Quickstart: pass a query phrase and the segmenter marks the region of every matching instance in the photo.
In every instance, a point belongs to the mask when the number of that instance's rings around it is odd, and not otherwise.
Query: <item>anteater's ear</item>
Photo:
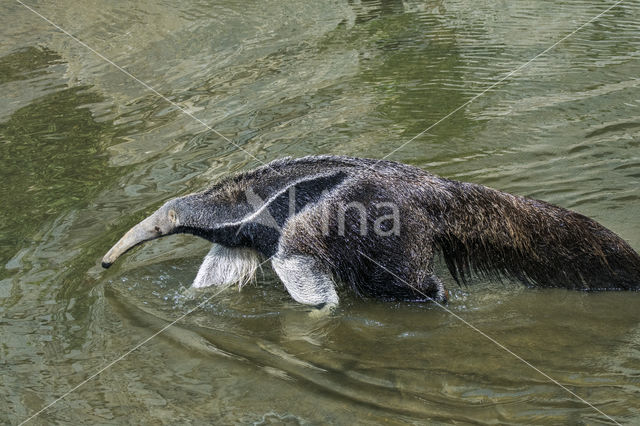
[[[168,214],[168,218],[170,222],[174,224],[174,226],[180,225],[179,224],[179,219],[177,214],[175,210],[173,209],[169,209]]]
[[[346,179],[347,174],[341,170],[337,172],[320,174],[306,178],[296,182],[292,182],[289,186],[282,190],[278,196],[269,201],[266,207],[278,226],[282,227],[290,213],[298,213],[306,206],[317,202],[325,194],[330,191],[341,183]]]

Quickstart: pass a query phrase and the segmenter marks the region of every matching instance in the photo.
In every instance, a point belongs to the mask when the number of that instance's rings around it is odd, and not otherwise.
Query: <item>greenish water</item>
[[[155,241],[128,255],[106,272],[99,267],[100,258],[125,230],[166,199],[203,188],[219,177],[260,163],[153,94],[19,4],[6,1],[0,7],[0,285],[0,423],[18,424],[213,294],[187,290],[209,245],[188,235]],[[329,153],[381,158],[614,3],[574,1],[486,2],[457,1],[407,2],[138,2],[134,4],[58,1],[32,4],[38,11],[194,114],[263,162],[283,156]],[[255,285],[224,292],[42,413],[32,424],[247,423],[605,423],[609,420],[435,305],[362,300],[344,291],[336,314],[312,321],[267,268]],[[638,209],[640,202],[640,2],[626,1],[390,157],[439,174],[549,201],[595,218],[640,249]],[[636,293],[587,294],[562,290],[529,290],[517,285],[483,282],[460,289],[442,272],[452,294],[448,308],[623,424],[640,422],[640,295]]]

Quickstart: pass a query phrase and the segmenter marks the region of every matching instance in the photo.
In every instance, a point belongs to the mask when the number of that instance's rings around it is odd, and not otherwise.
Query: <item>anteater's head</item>
[[[237,236],[238,228],[231,227],[227,229],[226,225],[238,221],[243,217],[254,212],[253,206],[240,191],[229,191],[229,185],[214,188],[201,193],[196,193],[173,199],[168,201],[157,210],[132,228],[109,250],[102,260],[102,266],[108,268],[122,255],[133,247],[150,240],[178,233],[188,233],[215,242],[225,242],[226,237],[233,239]],[[214,238],[223,238],[218,241]]]
[[[146,241],[173,234],[179,231],[180,221],[180,203],[176,200],[170,200],[148,217],[133,227],[109,250],[102,260],[102,267],[107,268],[116,261],[117,258],[132,248]]]

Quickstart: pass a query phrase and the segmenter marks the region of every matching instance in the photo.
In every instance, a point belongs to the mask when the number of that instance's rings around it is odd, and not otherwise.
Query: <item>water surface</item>
[[[64,1],[32,3],[38,11],[233,141],[228,143],[19,4],[6,1],[0,8],[0,354],[0,421],[16,425],[214,294],[187,290],[209,245],[190,236],[173,236],[136,249],[106,272],[99,267],[100,258],[123,232],[168,198],[202,189],[217,178],[279,157],[327,153],[381,158],[596,15],[611,3],[576,1],[280,2],[138,2],[134,5]],[[606,423],[610,421],[448,313],[431,304],[364,300],[342,291],[340,308],[329,318],[309,319],[308,309],[293,302],[266,264],[258,282],[240,291],[226,290],[37,417],[34,424],[121,423],[454,423]],[[640,2],[624,2],[390,157],[443,175],[545,200],[591,216],[640,249],[637,209],[640,203]],[[560,290],[530,290],[517,285],[483,281],[461,289],[441,270],[452,293],[448,308],[623,424],[640,421],[640,297],[635,293],[585,293]]]

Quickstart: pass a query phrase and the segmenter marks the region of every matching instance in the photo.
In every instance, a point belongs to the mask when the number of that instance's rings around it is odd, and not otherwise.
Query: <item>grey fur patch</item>
[[[259,266],[259,255],[255,250],[247,248],[229,248],[218,244],[214,244],[201,265],[194,281],[191,287],[200,288],[211,286],[230,286],[236,283],[241,287],[245,284],[255,279],[255,275],[256,271]]]
[[[446,289],[443,282],[435,275],[431,275],[430,278],[434,285],[436,289],[436,293],[433,300],[439,303],[446,303],[448,298]]]
[[[296,255],[282,257],[274,256],[272,260],[273,268],[284,284],[287,290],[294,300],[300,303],[310,305],[321,305],[326,308],[332,307],[338,305],[338,296],[335,290],[333,282],[329,274],[322,271],[315,260],[308,256]]]

